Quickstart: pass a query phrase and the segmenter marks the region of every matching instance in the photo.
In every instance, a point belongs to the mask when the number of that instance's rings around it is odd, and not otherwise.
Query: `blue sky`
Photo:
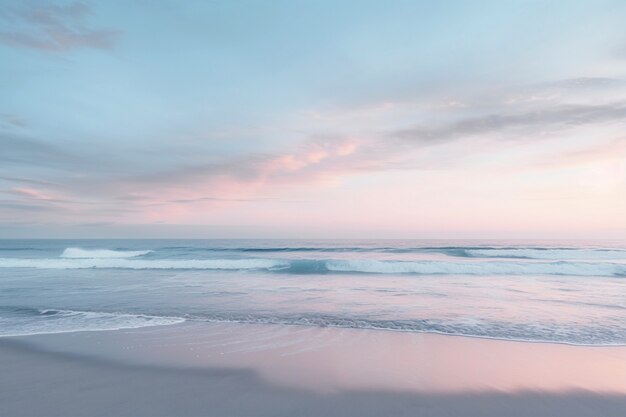
[[[4,0],[0,6],[0,237],[97,237],[101,236],[256,237],[620,237],[626,230],[626,199],[624,123],[626,116],[626,3],[619,1],[388,1],[149,1],[37,2]]]

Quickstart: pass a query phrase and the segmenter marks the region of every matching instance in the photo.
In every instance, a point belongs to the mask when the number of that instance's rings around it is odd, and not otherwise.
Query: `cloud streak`
[[[543,132],[559,130],[591,124],[626,120],[626,103],[618,103],[592,106],[574,105],[562,105],[557,107],[528,112],[495,114],[465,119],[436,127],[424,126],[417,126],[395,132],[394,136],[424,144],[435,144],[470,136],[485,135],[515,130],[521,133]]]
[[[124,206],[125,210],[115,212],[119,214],[149,210],[159,207],[188,207],[180,213],[195,206],[204,208],[231,204],[276,201],[285,196],[285,190],[307,187],[334,187],[348,178],[368,173],[404,170],[449,169],[468,164],[467,157],[483,151],[484,147],[472,149],[454,147],[456,142],[487,141],[493,153],[512,144],[521,145],[557,139],[584,126],[600,126],[626,120],[626,105],[623,101],[586,105],[550,102],[533,105],[530,111],[527,103],[506,103],[506,94],[494,106],[502,110],[465,118],[468,108],[449,109],[446,113],[448,120],[425,123],[408,128],[376,132],[369,136],[331,135],[306,139],[286,149],[263,153],[243,152],[222,160],[186,165],[187,159],[161,157],[165,154],[155,147],[148,152],[136,151],[142,159],[128,160],[113,155],[127,153],[122,151],[74,148],[71,152],[62,146],[54,146],[42,141],[7,135],[0,136],[0,143],[5,150],[0,159],[18,166],[47,167],[58,171],[52,182],[24,171],[21,176],[5,175],[13,190],[39,189],[40,195],[66,195],[46,202],[62,204],[77,213],[91,213],[98,207]],[[606,80],[586,80],[581,84],[604,85]],[[24,200],[33,200],[34,194],[21,193]],[[186,152],[193,155],[195,143],[190,143]],[[445,147],[445,160],[441,157],[440,147]],[[552,85],[570,85],[569,80]],[[196,150],[194,161],[203,155]],[[335,127],[331,124],[326,127],[330,132]],[[37,187],[27,187],[22,184],[31,184]],[[47,203],[40,198],[37,204]],[[161,158],[150,162],[152,157]]]
[[[8,46],[26,48],[49,52],[67,52],[75,49],[84,48],[101,49],[105,50],[113,47],[120,34],[119,31],[108,29],[94,29],[87,26],[86,20],[90,12],[89,6],[81,2],[76,2],[66,5],[44,4],[35,4],[29,7],[6,8],[0,17],[4,16],[6,22],[12,23],[13,29],[0,31],[0,42]]]
[[[478,165],[471,159],[486,153],[500,156],[512,148],[547,147],[537,156],[505,162],[508,166],[499,170],[500,175],[545,171],[552,158],[569,167],[608,158],[612,152],[622,150],[623,141],[616,141],[606,153],[600,148],[578,150],[564,140],[585,130],[599,130],[617,126],[626,120],[626,101],[610,99],[592,104],[580,104],[574,96],[582,91],[600,90],[620,84],[603,78],[549,83],[531,90],[513,89],[482,101],[463,98],[464,106],[436,107],[423,102],[371,107],[371,112],[347,110],[351,117],[316,117],[308,124],[300,120],[297,133],[288,123],[257,130],[270,135],[286,131],[290,137],[278,146],[267,140],[268,150],[254,153],[245,147],[218,160],[201,141],[176,143],[166,140],[130,147],[121,141],[105,145],[67,138],[60,141],[11,133],[0,134],[1,154],[0,180],[4,182],[4,199],[0,199],[0,211],[9,219],[20,220],[20,211],[28,211],[33,221],[55,220],[62,224],[177,223],[232,216],[268,215],[270,208],[307,204],[307,194],[331,194],[354,179],[399,174],[407,176],[438,172],[433,178],[442,178]],[[549,100],[522,99],[555,91],[567,91],[569,95],[550,96]],[[489,173],[488,163],[479,167]],[[435,184],[426,188],[432,194]]]
[[[14,164],[22,166],[28,165],[67,168],[71,168],[77,163],[79,158],[74,157],[71,153],[58,146],[52,145],[44,141],[0,132],[0,148],[2,148],[0,155],[0,161],[4,164]]]

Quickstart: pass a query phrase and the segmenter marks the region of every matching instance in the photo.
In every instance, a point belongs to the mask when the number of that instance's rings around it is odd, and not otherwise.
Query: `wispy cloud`
[[[574,149],[547,157],[539,161],[535,161],[528,166],[527,169],[539,168],[546,169],[559,169],[564,167],[598,163],[615,160],[626,164],[626,137],[622,137],[606,141],[601,141],[600,143],[587,146],[578,149]]]
[[[510,130],[519,130],[525,133],[534,132],[542,132],[558,130],[565,128],[589,124],[622,120],[626,119],[626,103],[617,103],[592,106],[570,105],[564,105],[554,108],[548,108],[530,112],[492,114],[472,118],[468,118],[439,126],[417,126],[394,133],[397,137],[424,143],[438,143],[463,137],[488,134]]]
[[[29,124],[22,118],[16,115],[12,114],[0,114],[0,127],[20,128],[25,127]]]
[[[90,7],[86,4],[79,1],[65,5],[35,3],[13,7],[5,7],[0,16],[5,22],[5,30],[0,31],[0,43],[10,46],[28,48],[51,52],[65,52],[79,48],[110,49],[120,34],[118,30],[90,28],[85,21],[90,13]]]
[[[502,155],[508,148],[539,147],[540,154],[520,152],[510,171],[500,169],[504,173],[543,170],[553,156],[565,165],[610,157],[611,152],[623,150],[622,142],[616,141],[610,150],[586,149],[580,144],[570,146],[565,139],[584,130],[611,128],[626,120],[626,101],[618,95],[594,104],[582,104],[570,98],[582,91],[611,89],[621,85],[619,80],[586,78],[559,81],[529,88],[512,89],[482,100],[463,99],[464,106],[448,106],[443,109],[423,102],[373,106],[365,112],[346,109],[350,117],[315,117],[296,132],[290,128],[291,121],[259,132],[281,132],[292,135],[292,140],[273,147],[270,139],[266,152],[254,152],[246,148],[218,159],[198,141],[149,143],[146,149],[136,145],[129,153],[120,141],[106,146],[75,140],[52,141],[11,134],[0,135],[0,161],[14,168],[0,177],[4,182],[6,199],[0,201],[0,208],[18,219],[22,208],[40,219],[52,218],[67,222],[179,222],[227,211],[231,208],[261,204],[273,206],[300,198],[297,192],[313,189],[337,189],[362,174],[373,175],[411,171],[457,171],[472,164],[472,157],[481,155],[487,148],[492,155]],[[562,141],[558,146],[542,146],[551,141]],[[532,100],[537,95],[550,98],[544,100]],[[423,120],[415,125],[412,120]]]
[[[3,150],[0,154],[0,161],[4,164],[12,164],[42,166],[63,166],[66,164],[72,164],[77,162],[77,158],[73,157],[70,152],[60,147],[47,143],[43,141],[19,135],[13,135],[0,132],[0,148]],[[67,165],[67,168],[72,168],[72,165]]]
[[[618,87],[623,87],[626,83],[624,80],[618,78],[604,77],[579,77],[577,78],[571,78],[560,80],[540,83],[536,85],[537,88],[546,89],[574,89],[578,90],[583,89],[602,89]]]
[[[47,212],[51,211],[55,212],[62,211],[57,207],[52,206],[23,202],[19,201],[7,200],[0,200],[0,208],[1,208],[17,212],[24,210],[33,211],[43,212]]]
[[[141,211],[147,207],[167,205],[208,206],[215,204],[262,201],[276,198],[284,189],[339,184],[344,178],[369,172],[401,170],[444,169],[467,163],[467,156],[484,150],[454,147],[456,142],[476,139],[482,143],[488,141],[491,150],[549,140],[585,126],[597,126],[626,120],[626,103],[619,101],[589,105],[571,104],[554,100],[548,103],[506,102],[510,94],[503,94],[486,109],[500,109],[488,112],[482,107],[468,108],[464,106],[446,110],[444,120],[437,119],[407,128],[386,131],[381,129],[387,120],[378,118],[370,136],[334,134],[336,119],[321,127],[329,132],[325,137],[314,136],[278,150],[265,152],[242,152],[217,161],[191,143],[180,146],[191,147],[184,152],[195,155],[190,165],[189,158],[168,158],[167,154],[154,147],[147,151],[136,150],[134,159],[126,160],[113,150],[76,147],[70,150],[33,139],[4,135],[0,139],[5,151],[0,157],[4,161],[40,167],[45,166],[58,170],[53,182],[63,184],[61,188],[41,184],[45,188],[63,192],[67,199],[76,202],[92,199],[93,204],[109,205],[118,202],[129,210]],[[568,89],[600,87],[615,80],[587,78],[546,83],[542,90],[537,87],[530,94],[556,88]],[[16,179],[14,189],[28,188],[19,184],[21,178],[26,178],[25,184],[49,180],[28,174],[27,169],[19,176],[11,175],[5,176]],[[422,114],[424,107],[408,105],[398,109],[408,117],[424,118]],[[363,119],[340,120],[344,131],[349,131],[351,125],[359,127],[370,118],[369,114]],[[387,106],[380,111],[386,114],[394,111]],[[203,154],[210,160],[199,164]],[[472,110],[480,115],[467,116]],[[445,152],[436,148],[446,145]],[[317,129],[322,121],[317,120]]]
[[[60,185],[48,181],[35,179],[17,177],[7,176],[0,176],[0,181],[4,181],[10,183],[15,183],[22,184],[20,183],[48,186],[57,187]]]
[[[254,202],[267,200],[271,200],[271,198],[266,198],[262,197],[258,198],[238,198],[240,199],[232,198],[208,197],[198,197],[200,198],[188,199],[180,199],[168,201],[167,203],[178,204],[191,204],[207,202]]]

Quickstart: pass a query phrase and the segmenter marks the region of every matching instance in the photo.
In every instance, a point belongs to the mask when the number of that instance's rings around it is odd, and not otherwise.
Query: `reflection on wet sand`
[[[136,364],[200,369],[217,367],[253,370],[269,382],[282,386],[295,387],[322,392],[335,392],[349,390],[374,390],[434,393],[494,391],[511,393],[523,391],[559,392],[581,390],[601,393],[626,394],[626,347],[589,347],[554,344],[515,342],[441,335],[352,329],[314,328],[299,326],[257,325],[226,323],[185,323],[178,325],[113,332],[87,332],[62,335],[47,335],[18,338],[34,346],[53,351]]]

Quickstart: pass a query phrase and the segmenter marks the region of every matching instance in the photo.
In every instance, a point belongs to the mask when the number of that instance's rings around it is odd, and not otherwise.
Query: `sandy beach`
[[[592,347],[504,341],[439,335],[351,329],[309,328],[301,326],[251,325],[223,323],[184,323],[178,325],[109,332],[84,332],[4,338],[0,339],[0,415],[5,416],[406,416],[623,416],[626,408],[626,347]]]

